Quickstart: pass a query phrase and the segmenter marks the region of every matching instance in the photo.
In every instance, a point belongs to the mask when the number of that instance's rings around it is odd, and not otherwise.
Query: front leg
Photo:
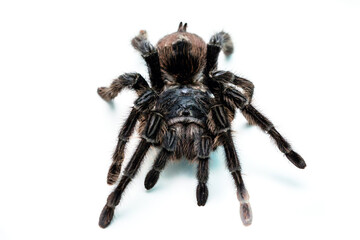
[[[137,36],[132,39],[131,43],[134,48],[140,52],[147,65],[152,88],[156,90],[156,91],[160,91],[162,88],[164,84],[161,77],[161,72],[160,67],[159,56],[157,51],[155,47],[148,41],[147,37],[147,33],[145,30],[141,30]]]
[[[113,81],[109,87],[99,87],[97,91],[100,96],[101,97],[106,101],[108,102],[115,98],[119,93],[122,89],[127,88],[131,89],[136,91],[136,92],[139,96],[143,94],[145,91],[149,89],[149,86],[145,79],[138,73],[126,73],[124,74],[119,76],[117,79],[113,80]]]
[[[214,34],[207,45],[207,47],[206,66],[204,70],[204,74],[207,76],[217,69],[217,63],[219,54],[222,49],[224,53],[227,57],[233,53],[234,46],[233,48],[233,43],[229,34],[225,32],[221,31],[221,32]]]

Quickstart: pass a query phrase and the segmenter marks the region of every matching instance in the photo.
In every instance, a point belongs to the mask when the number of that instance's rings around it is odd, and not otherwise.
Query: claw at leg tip
[[[99,225],[101,228],[105,228],[110,224],[114,214],[114,208],[109,207],[106,205],[103,209],[100,215],[99,220]]]
[[[290,152],[285,154],[286,157],[297,167],[301,169],[304,169],[306,166],[306,164],[304,160],[299,154],[294,151],[290,151]]]
[[[240,206],[240,216],[242,221],[245,227],[251,225],[252,221],[252,212],[251,208],[250,203],[241,203]]]
[[[105,87],[99,87],[97,90],[98,95],[104,100],[107,102],[109,102],[111,99],[107,96],[106,92],[107,88]]]
[[[102,93],[101,92],[104,88],[105,87],[101,87],[97,88],[97,90],[98,94]]]

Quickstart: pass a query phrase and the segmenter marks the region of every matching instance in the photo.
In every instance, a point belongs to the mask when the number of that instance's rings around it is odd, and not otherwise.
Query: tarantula
[[[108,197],[99,219],[99,224],[103,229],[109,225],[113,217],[115,207],[119,204],[122,194],[129,183],[136,175],[150,146],[154,146],[161,149],[145,179],[145,189],[153,188],[166,164],[170,160],[185,158],[198,163],[197,176],[198,184],[196,189],[197,205],[204,206],[208,197],[209,155],[219,146],[223,146],[225,150],[227,167],[233,178],[237,189],[237,196],[240,203],[240,215],[244,225],[250,225],[252,221],[252,213],[249,201],[249,196],[244,184],[241,173],[241,168],[232,137],[230,124],[234,118],[236,109],[239,109],[250,124],[258,126],[273,139],[282,153],[297,167],[303,169],[307,165],[300,155],[293,151],[290,145],[280,134],[269,120],[251,105],[254,88],[253,83],[228,71],[217,71],[217,64],[218,57],[221,50],[228,56],[233,53],[233,44],[229,34],[222,31],[213,35],[207,45],[197,34],[187,33],[187,24],[180,23],[178,31],[168,35],[159,40],[155,48],[148,40],[146,31],[141,31],[131,42],[133,47],[140,52],[147,65],[151,86],[139,73],[126,73],[115,79],[109,87],[98,87],[98,93],[104,100],[109,101],[116,97],[123,88],[129,88],[135,90],[138,96],[130,113],[119,134],[116,148],[113,155],[113,160],[107,175],[107,183],[111,185],[117,182],[124,157],[125,146],[133,132],[136,124],[139,120],[139,132],[141,136],[141,140],[125,169],[121,178],[116,187]]]

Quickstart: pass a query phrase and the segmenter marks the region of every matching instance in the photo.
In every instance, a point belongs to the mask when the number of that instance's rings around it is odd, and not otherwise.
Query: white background
[[[0,104],[0,239],[254,239],[306,239],[334,237],[345,239],[359,239],[359,133],[360,30],[360,2],[355,0],[317,0],[287,1],[283,0],[221,1],[87,1],[12,1],[0,2],[0,79],[1,83]],[[240,113],[233,123],[234,135],[254,214],[253,225],[244,228],[239,217],[239,206],[231,176],[225,167],[223,148],[212,154],[208,202],[204,208],[196,205],[196,167],[184,161],[168,165],[154,189],[148,192],[144,189],[143,182],[156,154],[156,150],[150,151],[139,174],[126,191],[112,224],[105,230],[98,227],[98,217],[112,187],[106,184],[106,177],[119,130],[135,98],[135,93],[123,90],[111,106],[100,99],[96,92],[97,87],[109,85],[121,73],[136,71],[147,77],[145,65],[138,53],[131,47],[130,41],[142,28],[147,30],[154,45],[163,35],[176,31],[180,21],[188,22],[188,31],[197,33],[206,41],[217,31],[225,30],[231,34],[235,47],[234,55],[228,60],[220,55],[219,68],[232,71],[253,81],[255,85],[254,105],[273,121],[277,128],[292,144],[294,149],[304,157],[308,165],[305,170],[296,169],[279,151],[266,134],[255,127],[249,127]],[[133,138],[126,155],[127,162],[139,138]]]

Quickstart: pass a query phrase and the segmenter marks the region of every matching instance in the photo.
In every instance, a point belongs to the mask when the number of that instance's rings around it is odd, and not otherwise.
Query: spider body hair
[[[109,170],[107,180],[108,184],[116,184],[120,174],[126,145],[133,132],[138,121],[141,140],[125,169],[117,185],[108,198],[99,219],[99,226],[105,228],[110,224],[113,217],[115,208],[119,203],[123,193],[128,185],[137,173],[149,148],[153,146],[160,149],[151,169],[146,176],[144,185],[147,190],[153,188],[158,180],[161,172],[165,167],[168,161],[185,158],[198,165],[196,177],[198,181],[196,192],[197,204],[202,207],[206,204],[209,193],[207,186],[209,170],[210,153],[220,146],[224,147],[227,167],[233,178],[237,191],[237,196],[240,203],[240,216],[244,225],[250,225],[252,221],[252,213],[249,201],[249,196],[242,178],[240,162],[235,148],[231,131],[231,124],[238,108],[250,124],[258,126],[273,139],[281,152],[298,168],[305,168],[306,164],[299,154],[293,151],[290,145],[275,128],[272,122],[251,105],[254,88],[253,83],[230,72],[217,70],[217,60],[221,49],[228,57],[233,51],[233,44],[229,34],[222,31],[212,36],[207,45],[198,35],[187,32],[187,24],[180,23],[178,31],[161,38],[155,47],[147,39],[147,33],[143,29],[131,42],[134,48],[140,52],[148,67],[150,84],[138,73],[123,74],[113,81],[109,87],[102,87],[98,89],[98,93],[104,100],[109,101],[116,97],[123,88],[133,89],[138,95],[133,107],[118,136],[118,142],[113,155],[113,160]]]

